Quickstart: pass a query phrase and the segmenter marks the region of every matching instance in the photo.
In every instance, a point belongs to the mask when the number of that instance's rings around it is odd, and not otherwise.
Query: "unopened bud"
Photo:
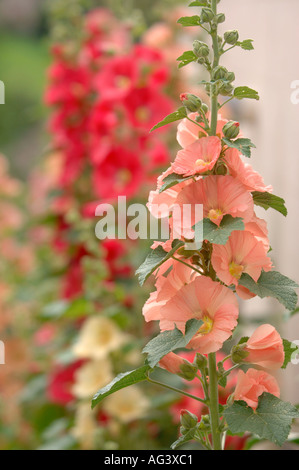
[[[242,343],[244,344],[240,344],[233,347],[231,353],[231,358],[234,363],[237,364],[244,362],[244,360],[249,354],[249,352],[245,351],[244,348],[246,348],[247,344],[248,343]]]
[[[198,419],[197,416],[187,410],[181,410],[180,421],[181,424],[184,429],[190,429],[194,428],[197,424],[198,423]]]
[[[199,110],[201,108],[202,102],[200,98],[193,94],[189,93],[182,93],[180,97],[181,100],[183,105],[187,108],[187,110],[191,112],[195,112]]]
[[[203,355],[197,352],[194,360],[194,364],[196,364],[197,368],[202,371],[202,370],[206,368],[207,364],[207,360],[206,356]]]
[[[180,365],[180,373],[178,373],[179,376],[188,381],[193,381],[197,373],[197,367],[192,364],[186,360],[184,360],[184,363]]]
[[[215,20],[217,24],[219,24],[224,23],[226,18],[224,14],[222,13],[220,13],[216,15]]]
[[[196,39],[193,43],[193,51],[195,55],[199,58],[204,58],[208,56],[210,52],[209,46],[205,43],[201,41],[197,40]]]
[[[202,106],[202,108],[201,108],[204,114],[208,114],[207,113],[209,110],[209,108],[207,104],[203,103]]]
[[[225,84],[221,86],[219,90],[219,94],[223,96],[231,96],[233,92],[234,88],[232,85],[228,84]]]
[[[229,72],[228,71],[225,67],[221,66],[217,66],[213,71],[213,77],[215,80],[219,80],[226,79]]]
[[[224,176],[228,174],[228,168],[226,164],[225,163],[221,163],[217,165],[216,170],[216,174],[218,175],[220,175]]]
[[[237,42],[239,38],[239,34],[237,30],[231,30],[224,33],[224,39],[227,44],[231,45],[235,45]]]
[[[215,17],[214,13],[211,8],[203,8],[202,11],[201,16],[200,18],[203,23],[211,22],[214,18]]]
[[[228,72],[226,79],[227,81],[231,83],[232,82],[235,80],[235,76],[234,72]]]
[[[239,122],[231,121],[224,125],[223,130],[222,130],[225,137],[229,139],[235,139],[239,134],[240,130],[240,126]]]

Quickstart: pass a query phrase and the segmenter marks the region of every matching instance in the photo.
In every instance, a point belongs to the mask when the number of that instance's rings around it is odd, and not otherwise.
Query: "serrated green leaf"
[[[284,199],[273,194],[266,192],[253,192],[252,194],[254,202],[257,205],[264,208],[266,211],[270,208],[272,208],[277,211],[281,213],[282,215],[287,216],[288,211],[287,210]]]
[[[184,177],[181,175],[174,173],[172,173],[163,179],[163,184],[159,191],[159,193],[161,193],[170,188],[182,182],[190,179],[194,177],[192,176]]]
[[[232,141],[228,139],[224,138],[223,139],[224,143],[230,148],[234,148],[241,152],[242,154],[248,158],[252,157],[251,156],[251,148],[256,148],[256,146],[252,143],[250,139],[244,138],[240,138],[236,140]]]
[[[259,436],[260,438],[269,440],[280,446],[287,440],[290,432],[292,420],[299,417],[299,413],[295,407],[289,403],[284,402],[273,395],[265,392],[259,399],[258,407],[255,411],[251,408],[243,401],[235,401],[233,405],[227,408],[224,412],[224,416],[231,432],[233,433],[248,432]]]
[[[147,344],[142,352],[148,354],[147,360],[149,365],[153,368],[158,364],[161,359],[169,353],[174,351],[178,349],[185,348],[194,336],[198,331],[203,323],[201,320],[191,319],[186,324],[185,336],[176,326],[173,330],[163,332],[153,339]]]
[[[187,112],[185,107],[180,107],[176,112],[172,113],[164,118],[164,119],[152,128],[150,132],[151,132],[160,128],[166,125],[177,121],[183,119],[187,116]]]
[[[208,219],[206,218],[196,224],[194,228],[195,232],[195,236],[201,233],[203,234],[203,240],[206,240],[214,244],[225,245],[227,242],[232,232],[236,230],[244,230],[244,224],[242,218],[235,218],[230,215],[223,216],[223,218],[219,227]]]
[[[283,363],[282,369],[285,369],[292,359],[296,357],[299,352],[299,349],[297,345],[285,339],[283,339],[283,344],[285,356],[284,365]]]
[[[174,450],[175,450],[182,445],[193,440],[196,432],[196,427],[189,430],[184,434],[183,434],[171,445],[171,449]]]
[[[165,262],[174,255],[177,250],[181,247],[184,246],[184,242],[179,240],[174,240],[172,244],[172,250],[167,252],[160,246],[151,251],[142,265],[137,269],[136,274],[138,278],[141,287],[147,279]]]
[[[296,283],[287,277],[275,271],[268,272],[263,272],[256,283],[247,273],[243,273],[239,281],[239,285],[244,286],[252,292],[262,298],[269,297],[274,297],[289,310],[293,309],[297,306],[298,297],[295,291],[298,287]]]
[[[197,15],[193,15],[195,16],[187,17],[181,17],[177,22],[183,26],[186,27],[195,26],[199,26],[201,23],[200,17]]]
[[[180,61],[179,68],[181,68],[189,64],[190,63],[197,61],[197,57],[194,53],[193,51],[186,51],[179,57],[178,57],[177,61]]]
[[[100,403],[103,399],[112,394],[122,389],[136,384],[146,380],[149,372],[152,368],[147,364],[135,370],[120,374],[115,378],[107,385],[99,390],[94,396],[92,400],[92,409]]]
[[[244,50],[251,51],[249,50],[254,50],[253,41],[254,40],[249,39],[245,39],[247,40],[239,41],[236,44],[236,45],[241,47]]]
[[[251,99],[258,100],[260,99],[257,91],[250,88],[246,86],[243,86],[235,88],[234,93],[234,97],[239,100],[244,99]]]

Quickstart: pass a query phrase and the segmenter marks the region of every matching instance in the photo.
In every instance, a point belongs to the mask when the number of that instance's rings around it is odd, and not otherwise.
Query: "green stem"
[[[206,404],[206,401],[186,392],[182,390],[168,385],[154,380],[148,377],[147,376],[147,381],[151,383],[156,385],[161,386],[170,390],[181,394],[198,401],[204,404]]]
[[[203,273],[203,272],[195,268],[194,266],[187,263],[180,259],[175,257],[176,256],[172,256],[172,260],[173,258],[174,260],[179,262],[183,264],[191,269],[192,269],[198,273],[202,275]]]
[[[222,450],[221,439],[219,428],[220,423],[219,416],[219,406],[218,385],[218,381],[216,359],[216,353],[210,353],[208,357],[209,369],[209,402],[211,426],[212,433],[213,447],[214,450]]]
[[[217,130],[218,106],[218,96],[217,91],[213,85],[211,87],[211,124],[210,129],[211,127],[210,135],[215,137]],[[218,39],[218,30],[217,26],[213,29],[211,29],[211,34],[213,45],[214,56],[213,65],[211,73],[211,81],[212,79],[213,71],[219,64],[220,57]],[[217,14],[217,0],[212,0],[211,7],[215,15]]]
[[[199,127],[200,127],[204,132],[205,130],[206,129],[197,122],[193,120],[187,116],[187,120],[188,120],[194,124],[195,124]]]

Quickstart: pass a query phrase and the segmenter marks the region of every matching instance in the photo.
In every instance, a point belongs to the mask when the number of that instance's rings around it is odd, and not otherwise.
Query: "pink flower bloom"
[[[280,395],[280,390],[277,382],[275,378],[269,374],[263,371],[253,369],[249,369],[246,373],[240,370],[238,374],[238,380],[237,385],[235,390],[234,399],[238,401],[245,401],[247,404],[249,406],[255,410],[258,405],[258,398],[265,392],[269,393],[277,397],[281,396]]]
[[[268,253],[270,246],[268,237],[268,233],[267,224],[265,220],[259,218],[254,214],[252,218],[249,222],[245,224],[245,230],[252,233],[258,241],[262,241],[263,245],[264,243],[265,252]]]
[[[246,362],[270,369],[277,369],[281,368],[284,362],[284,349],[282,339],[279,334],[273,326],[268,324],[258,327],[247,342],[247,346],[243,349],[250,354],[243,360]]]
[[[184,205],[188,204],[194,207],[199,204],[203,204],[203,217],[208,218],[214,223],[219,226],[224,216],[228,214],[234,217],[240,217],[244,219],[244,222],[248,222],[253,216],[253,201],[249,192],[245,190],[243,186],[230,176],[208,176],[207,178],[191,183],[181,190],[176,201],[182,208],[181,213],[184,209]],[[198,221],[195,217],[187,227],[183,222],[183,228],[187,230],[191,228]],[[174,214],[174,222],[178,228],[180,223]]]
[[[185,148],[197,141],[202,134],[206,134],[198,125],[185,118],[179,123],[177,133],[177,138],[178,142],[181,146],[181,147]],[[217,125],[217,130],[216,132],[218,136],[222,137],[222,128],[228,121],[222,119],[220,115]],[[189,118],[195,121],[199,113],[190,113]]]
[[[247,273],[257,282],[261,274],[262,270],[269,271],[272,269],[272,263],[270,258],[266,255],[263,243],[257,240],[252,233],[245,231],[234,231],[231,235],[226,245],[214,245],[212,256],[212,264],[220,280],[224,282],[227,285],[233,285],[238,286],[238,281],[243,273]]]
[[[251,165],[243,162],[237,149],[228,149],[225,154],[225,161],[229,169],[230,175],[237,179],[239,181],[245,186],[247,190],[251,191],[266,192],[272,192],[273,189],[272,186],[266,186],[261,175],[253,169]]]
[[[207,277],[198,276],[193,281],[179,289],[175,295],[160,309],[160,324],[161,330],[172,330],[175,325],[184,332],[186,323],[189,319],[196,318],[202,320],[203,324],[197,333],[189,343],[188,348],[195,349],[204,354],[218,351],[226,340],[231,336],[233,330],[237,324],[238,312],[238,303],[234,294],[227,288]]]
[[[179,174],[186,176],[189,176],[205,172],[211,170],[215,165],[221,153],[221,140],[217,137],[204,137],[197,140],[184,149],[179,151],[174,163],[172,165],[173,172]]]
[[[156,291],[152,293],[143,308],[143,314],[146,321],[160,320],[160,313],[161,307],[165,305],[168,300],[175,296],[176,292],[182,287],[193,279],[196,274],[192,269],[178,262],[169,263],[167,270],[173,263],[173,268],[166,278],[163,276],[164,270],[164,264],[162,267],[162,273],[159,272],[159,275],[156,284]]]

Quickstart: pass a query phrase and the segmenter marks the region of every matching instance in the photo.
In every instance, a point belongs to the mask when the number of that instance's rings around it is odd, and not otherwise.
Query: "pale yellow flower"
[[[106,413],[112,417],[116,418],[122,422],[125,423],[138,419],[144,416],[149,407],[149,403],[147,399],[138,387],[132,386],[121,390],[106,398],[103,402],[103,409]]]
[[[80,447],[84,450],[90,450],[94,448],[95,435],[98,426],[97,425],[94,414],[89,403],[84,403],[79,405],[76,411],[75,420],[75,424],[70,433],[79,441]]]
[[[118,349],[127,340],[127,336],[121,331],[113,321],[105,317],[102,316],[98,317],[92,317],[85,322],[81,331],[77,343],[73,346],[73,351],[76,357],[81,358],[101,359],[105,357],[113,351]]]
[[[72,388],[73,394],[78,398],[89,398],[93,396],[98,390],[108,384],[113,378],[113,374],[111,364],[108,359],[100,360],[89,362],[77,370],[75,374],[75,383]]]

